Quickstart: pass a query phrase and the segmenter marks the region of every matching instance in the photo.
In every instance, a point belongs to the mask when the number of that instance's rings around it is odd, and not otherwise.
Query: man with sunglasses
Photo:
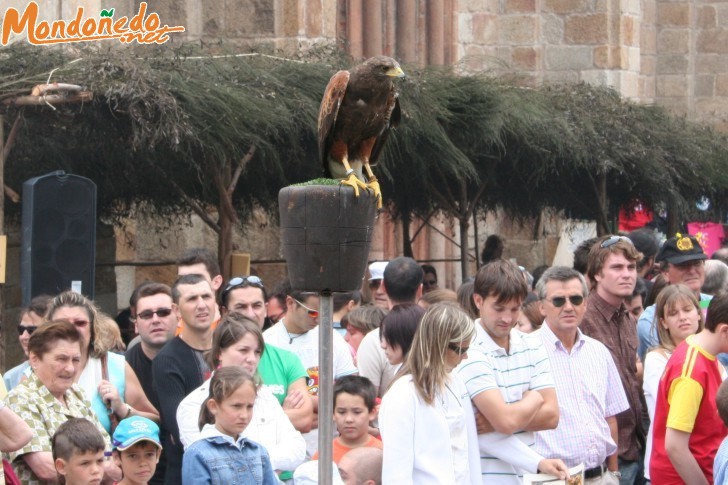
[[[580,328],[582,332],[605,345],[610,351],[620,375],[620,379],[629,403],[629,409],[617,415],[618,432],[618,456],[620,484],[629,485],[642,483],[642,473],[645,433],[642,427],[642,416],[641,386],[637,371],[637,361],[636,356],[638,343],[635,318],[627,310],[625,300],[631,297],[637,281],[637,264],[643,256],[634,246],[631,240],[624,236],[613,235],[602,237],[593,245],[588,254],[587,275],[593,286],[586,302],[586,311]]]
[[[478,415],[478,429],[483,483],[520,485],[522,473],[550,473],[564,480],[569,472],[561,459],[546,458],[533,450],[535,431],[556,428],[559,418],[558,403],[547,355],[541,343],[514,328],[519,317],[522,303],[529,291],[520,269],[511,262],[499,259],[482,266],[475,277],[473,299],[479,311],[480,318],[476,320],[476,334],[470,346],[467,359],[458,366],[457,371],[463,379]]]
[[[422,269],[414,259],[407,257],[398,257],[389,262],[373,262],[369,267],[371,275],[380,278],[377,285],[375,306],[382,308],[387,311],[400,304],[415,303],[422,297],[422,284],[424,273]],[[398,368],[390,363],[381,345],[381,330],[377,328],[363,337],[357,352],[357,364],[361,375],[368,378],[374,385],[377,390],[378,396],[382,397],[392,381]]]
[[[313,414],[313,404],[308,393],[307,383],[308,375],[299,358],[292,352],[267,343],[258,365],[258,372],[262,380],[262,385],[268,388],[277,399],[293,425],[298,431],[305,433],[311,430]],[[221,294],[221,309],[224,315],[228,313],[238,313],[247,317],[256,322],[262,331],[264,327],[267,312],[266,291],[262,281],[258,276],[232,277]]]
[[[586,310],[585,300],[588,293],[586,281],[582,274],[573,269],[559,266],[550,268],[543,274],[536,287],[544,323],[537,333],[548,355],[552,373],[559,397],[559,423],[556,429],[536,432],[534,450],[541,455],[561,458],[570,468],[584,463],[586,484],[615,485],[619,483],[618,472],[617,446],[618,432],[616,415],[628,409],[628,403],[616,366],[608,349],[601,343],[583,334],[579,328]]]
[[[312,399],[314,413],[311,425],[313,431],[303,434],[307,444],[307,454],[312,456],[318,448],[318,409],[319,361],[319,309],[320,299],[318,295],[290,289],[286,298],[286,305],[288,309],[284,318],[263,333],[266,345],[272,345],[292,352],[298,356],[308,375],[308,390]],[[333,369],[334,379],[357,373],[357,369],[354,365],[347,343],[338,332],[333,332]]]
[[[159,399],[154,382],[152,367],[153,361],[167,342],[174,338],[177,327],[177,318],[173,310],[173,301],[170,287],[162,283],[147,281],[136,287],[129,300],[135,331],[140,339],[139,344],[129,348],[125,354],[126,361],[132,368],[137,376],[146,395],[156,409],[160,409]],[[166,467],[166,455],[165,451],[166,431],[162,426],[160,436],[163,441],[163,447],[154,476],[150,479],[149,484],[163,484]]]

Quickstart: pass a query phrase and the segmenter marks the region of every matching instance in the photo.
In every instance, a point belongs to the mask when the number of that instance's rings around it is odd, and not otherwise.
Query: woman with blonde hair
[[[659,382],[669,359],[675,349],[679,345],[690,335],[695,334],[703,329],[704,323],[699,303],[694,294],[687,286],[678,284],[666,286],[658,295],[655,302],[656,307],[654,325],[656,326],[659,344],[646,354],[644,365],[643,390],[650,420],[650,425],[647,436],[644,473],[649,481],[650,457],[652,446],[653,425]]]
[[[472,406],[464,383],[453,370],[466,357],[471,340],[475,334],[475,327],[471,318],[454,304],[439,303],[429,307],[422,319],[407,357],[395,380],[383,397],[379,419],[380,429],[384,447],[382,482],[402,484],[461,484],[482,483],[476,430]]]
[[[99,321],[99,313],[93,302],[81,294],[70,291],[64,291],[51,300],[46,317],[48,321],[63,321],[73,324],[80,334],[82,340],[80,370],[75,380],[84,391],[101,423],[108,433],[112,435],[112,413],[118,421],[133,415],[139,415],[159,423],[159,413],[147,398],[135,373],[123,356],[109,351],[114,339],[109,340]]]

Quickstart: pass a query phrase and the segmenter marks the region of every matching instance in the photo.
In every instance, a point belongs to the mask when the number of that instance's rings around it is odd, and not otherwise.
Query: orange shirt
[[[332,453],[334,463],[338,464],[341,459],[346,453],[352,449],[344,445],[340,441],[338,437],[333,440]],[[370,436],[366,444],[363,445],[363,447],[372,447],[380,449],[383,449],[383,445],[381,441],[374,436]],[[317,461],[318,457],[318,450],[314,455],[312,459]]]
[[[175,332],[175,336],[179,336],[180,335],[184,328],[184,321],[181,319],[179,319],[177,328]],[[217,318],[219,319],[214,320],[211,325],[212,330],[214,330],[217,326],[221,318]]]

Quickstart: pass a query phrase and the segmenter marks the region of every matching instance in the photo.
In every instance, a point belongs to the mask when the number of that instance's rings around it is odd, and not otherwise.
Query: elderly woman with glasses
[[[81,365],[83,349],[83,336],[75,326],[67,322],[51,322],[44,324],[35,331],[29,340],[29,359],[32,371],[30,376],[13,389],[6,399],[7,406],[25,421],[32,431],[32,439],[24,447],[10,454],[9,458],[18,477],[22,483],[56,483],[57,475],[52,454],[51,440],[58,427],[70,418],[84,418],[93,423],[104,437],[108,451],[111,450],[109,435],[99,421],[83,391],[74,382]],[[104,467],[108,480],[117,480],[121,478],[120,470],[110,461],[106,461]]]
[[[123,356],[109,351],[105,346],[98,325],[98,312],[93,303],[81,294],[67,290],[55,297],[50,303],[47,318],[53,321],[65,321],[73,324],[81,335],[81,354],[80,369],[76,377],[76,381],[86,394],[91,403],[92,407],[106,431],[111,434],[111,417],[112,413],[120,420],[133,415],[139,415],[159,422],[159,413],[147,398],[136,375]]]

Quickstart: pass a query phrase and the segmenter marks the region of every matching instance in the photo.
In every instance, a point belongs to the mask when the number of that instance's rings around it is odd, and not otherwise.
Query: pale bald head
[[[341,477],[345,485],[381,485],[382,481],[382,469],[383,453],[381,449],[370,447],[362,447],[353,449],[345,454],[339,462],[338,466]]]

